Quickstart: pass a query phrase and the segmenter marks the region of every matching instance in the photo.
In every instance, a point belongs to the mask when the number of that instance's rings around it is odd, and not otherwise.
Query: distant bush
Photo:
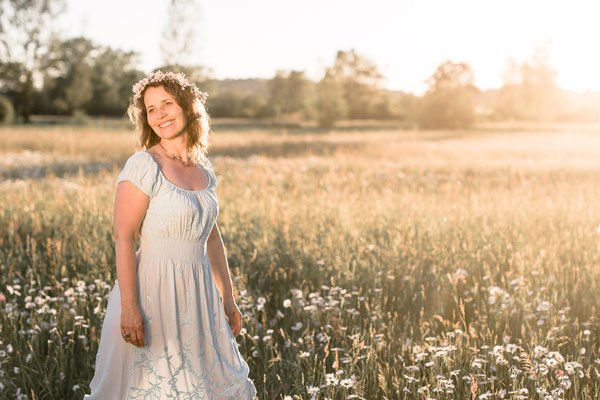
[[[9,123],[14,121],[15,114],[13,106],[9,99],[3,96],[0,96],[0,123]]]

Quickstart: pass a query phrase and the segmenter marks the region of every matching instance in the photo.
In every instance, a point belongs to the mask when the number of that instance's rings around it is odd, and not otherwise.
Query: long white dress
[[[216,221],[219,209],[215,190],[217,180],[210,162],[206,159],[203,166],[198,166],[207,174],[209,183],[206,189],[193,191],[180,188],[166,179],[151,154],[145,151],[138,151],[129,158],[116,181],[130,181],[150,197],[149,206],[141,228],[141,246],[136,252],[139,302],[143,316],[145,347],[139,348],[125,342],[121,336],[120,321],[120,292],[117,281],[110,294],[105,318],[103,323],[90,394],[84,396],[84,400],[237,399],[253,399],[256,395],[255,385],[248,377],[249,367],[240,354],[236,340],[227,321],[221,298],[214,282],[206,248],[206,241]]]

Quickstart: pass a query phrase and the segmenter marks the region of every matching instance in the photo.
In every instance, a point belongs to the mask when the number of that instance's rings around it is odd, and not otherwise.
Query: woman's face
[[[162,139],[171,139],[176,137],[183,133],[186,125],[186,121],[183,109],[179,105],[171,94],[167,92],[163,86],[149,87],[144,91],[144,103],[146,110],[148,122],[153,131]]]

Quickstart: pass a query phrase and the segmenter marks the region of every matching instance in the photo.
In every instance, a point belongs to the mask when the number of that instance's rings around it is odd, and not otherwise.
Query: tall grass
[[[596,317],[599,303],[600,137],[590,131],[486,132],[360,131],[328,134],[257,131],[217,131],[210,154],[219,179],[220,224],[244,317],[244,332],[237,338],[261,399],[466,399],[592,399],[600,397],[599,325]],[[88,392],[107,296],[115,280],[111,219],[116,173],[132,149],[132,138],[122,131],[14,130],[1,129],[0,172],[7,178],[0,185],[0,327],[0,397],[40,399],[78,399]],[[61,167],[61,160],[72,160],[75,169]],[[85,163],[97,163],[97,169],[84,170]],[[38,166],[44,174],[23,173]]]

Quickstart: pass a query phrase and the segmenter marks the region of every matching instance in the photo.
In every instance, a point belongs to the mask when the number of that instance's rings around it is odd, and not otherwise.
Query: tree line
[[[303,71],[277,71],[270,80],[217,80],[212,78],[209,69],[199,65],[190,65],[188,60],[176,58],[175,54],[188,54],[189,36],[182,41],[181,50],[164,57],[173,61],[156,69],[182,71],[203,90],[209,92],[208,111],[214,117],[280,119],[290,121],[317,121],[320,127],[331,128],[341,119],[366,119],[403,121],[425,128],[462,128],[470,126],[479,120],[522,120],[535,121],[596,120],[599,97],[579,98],[560,89],[556,83],[556,75],[547,62],[543,52],[536,53],[531,60],[522,63],[510,62],[504,85],[498,90],[481,91],[474,85],[474,72],[467,63],[447,61],[440,64],[427,81],[427,91],[421,96],[387,90],[383,86],[384,78],[375,63],[351,49],[338,51],[318,82],[308,79]],[[64,0],[0,0],[3,12],[0,16],[0,120],[28,122],[32,114],[63,115],[122,116],[127,106],[133,84],[147,73],[137,68],[139,54],[97,44],[85,37],[64,39],[43,33],[50,32],[51,21],[64,10]],[[191,0],[173,0],[174,13],[190,14]],[[166,30],[170,44],[176,41],[175,32]]]

